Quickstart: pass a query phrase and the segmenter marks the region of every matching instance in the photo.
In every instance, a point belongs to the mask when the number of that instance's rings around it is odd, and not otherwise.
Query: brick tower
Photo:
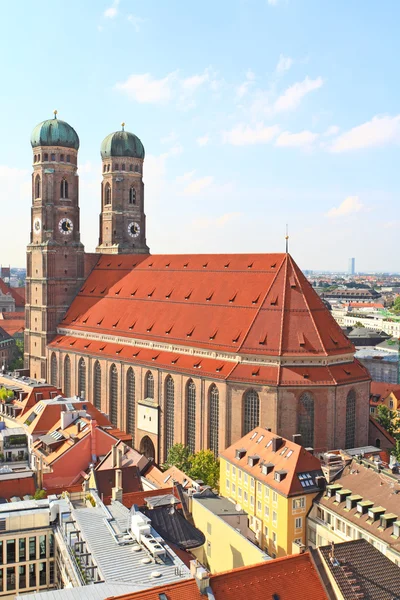
[[[38,124],[33,131],[31,138],[33,157],[31,226],[30,242],[27,249],[25,356],[25,367],[30,369],[30,375],[35,378],[47,379],[46,346],[56,334],[56,329],[84,280],[84,247],[80,240],[77,162],[79,145],[78,135],[70,125],[58,119],[56,110],[53,118]]]
[[[100,236],[96,252],[104,254],[149,254],[149,249],[146,243],[144,201],[143,166],[145,153],[143,145],[138,137],[124,130],[124,124],[122,124],[122,130],[108,135],[103,141],[101,146],[102,168],[103,179],[101,193]]]

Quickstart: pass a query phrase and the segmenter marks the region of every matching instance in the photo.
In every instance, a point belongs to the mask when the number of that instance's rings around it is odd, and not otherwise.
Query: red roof
[[[317,572],[308,553],[267,561],[263,563],[251,566],[238,568],[227,572],[210,576],[210,585],[216,600],[264,600],[276,597],[280,600],[327,600],[328,596],[324,589]],[[186,581],[163,585],[150,589],[118,596],[112,596],[113,599],[126,600],[160,600],[160,594],[164,593],[168,600],[203,600],[207,596],[201,595],[195,580],[191,579]]]
[[[174,488],[169,488],[143,491],[129,492],[123,492],[122,502],[126,507],[130,509],[134,504],[140,507],[146,506],[145,498],[155,497],[169,494],[174,495]],[[111,503],[111,496],[104,496],[103,501],[106,505]]]
[[[396,398],[400,401],[400,384],[393,384],[389,383],[372,381],[371,384],[371,391],[370,389],[371,396],[379,396],[381,400],[385,400],[392,392]]]
[[[21,307],[25,307],[25,287],[18,288],[10,287],[0,278],[0,292],[3,294],[11,294],[15,301],[15,306]]]
[[[29,477],[21,477],[21,478],[1,480],[0,483],[0,497],[5,499],[9,501],[12,497],[16,496],[21,498],[25,495],[34,495],[36,489],[34,480],[33,475]]]
[[[23,312],[4,312],[0,314],[0,322],[1,326],[9,335],[13,336],[17,333],[23,333],[25,328],[25,316]]]
[[[73,330],[107,334],[152,341],[238,353],[296,357],[340,355],[353,352],[354,348],[289,254],[244,254],[240,255],[210,255],[102,256],[68,311],[60,326]],[[94,342],[90,343],[89,354],[96,353]],[[68,346],[57,341],[64,349]]]

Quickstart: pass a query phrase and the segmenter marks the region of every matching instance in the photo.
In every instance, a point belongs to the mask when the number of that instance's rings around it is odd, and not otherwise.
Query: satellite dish
[[[242,510],[241,506],[238,504],[235,505],[235,510],[239,512]]]

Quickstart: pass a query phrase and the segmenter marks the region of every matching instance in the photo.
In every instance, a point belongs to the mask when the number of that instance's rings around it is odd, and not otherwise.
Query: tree
[[[47,497],[47,494],[45,490],[41,489],[37,489],[33,497],[35,500],[39,500],[44,499]]]
[[[394,302],[393,307],[393,311],[396,313],[400,313],[400,295],[398,296],[397,296]]]
[[[200,479],[207,485],[211,486],[213,488],[217,488],[219,481],[219,460],[215,458],[214,453],[210,450],[201,450],[192,456],[190,469],[188,474],[193,479]]]
[[[359,328],[364,328],[365,326],[359,321],[357,321],[354,325],[354,327]]]
[[[5,389],[7,388],[1,387],[0,390],[0,401],[4,402],[14,397],[14,393],[10,390]]]
[[[190,469],[192,455],[187,447],[180,443],[176,443],[169,449],[166,462],[163,467],[167,469],[174,466],[188,474]]]
[[[390,411],[386,405],[380,404],[377,409],[377,420],[388,432],[391,435],[395,434],[399,429],[400,421],[397,417],[397,413],[394,411]]]
[[[15,348],[14,357],[11,363],[10,364],[10,368],[11,370],[22,369],[24,366],[24,344],[22,340],[18,339],[17,338]]]

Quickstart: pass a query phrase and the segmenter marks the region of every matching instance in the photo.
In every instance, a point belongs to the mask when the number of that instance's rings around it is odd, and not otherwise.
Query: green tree
[[[392,435],[398,432],[400,425],[400,421],[397,417],[397,413],[394,411],[390,411],[387,406],[382,404],[378,406],[377,411],[377,421]]]
[[[16,346],[14,354],[14,358],[10,364],[10,368],[11,370],[22,369],[24,366],[24,344],[22,340],[18,339],[16,341]]]
[[[365,326],[359,321],[357,321],[354,325],[354,327],[359,328],[364,328]]]
[[[3,387],[1,387],[0,390],[0,401],[4,402],[5,401],[14,397],[14,393],[10,390],[8,390]]]
[[[169,449],[166,462],[163,466],[165,470],[173,466],[178,468],[184,472],[189,475],[190,468],[192,455],[187,447],[180,443],[176,443]]]
[[[399,461],[400,463],[400,437],[398,436],[396,436],[396,443],[395,447],[391,450],[391,454],[395,456],[398,463]]]
[[[392,309],[395,313],[400,313],[400,295],[398,296],[397,296],[394,302]]]
[[[219,460],[215,458],[214,453],[210,450],[201,450],[192,456],[190,469],[188,475],[193,479],[201,479],[205,484],[210,486],[213,488],[218,488],[219,478]]]
[[[39,500],[44,499],[47,497],[47,494],[45,490],[41,489],[37,489],[33,497],[35,500]]]

